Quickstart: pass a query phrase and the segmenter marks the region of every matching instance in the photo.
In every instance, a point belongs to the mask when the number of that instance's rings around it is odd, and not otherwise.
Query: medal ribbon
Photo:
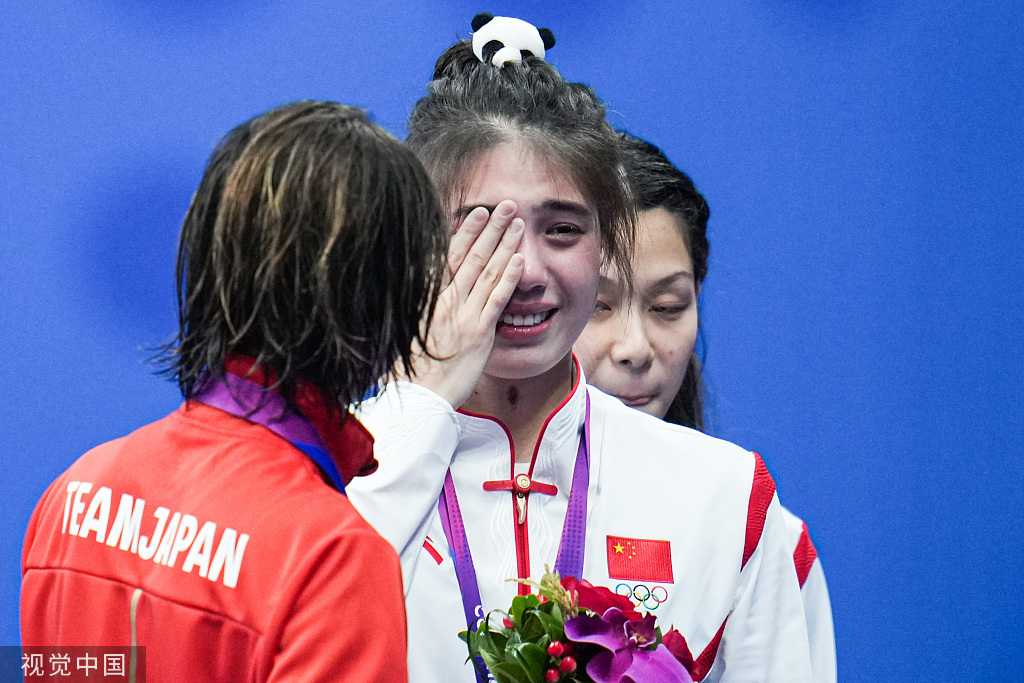
[[[228,373],[222,381],[208,375],[199,381],[191,399],[261,425],[283,438],[311,458],[338,491],[344,494],[344,482],[334,462],[327,453],[327,448],[317,431],[307,419],[289,407],[281,396],[250,380]]]
[[[580,442],[575,462],[572,483],[563,530],[554,569],[562,576],[573,576],[581,580],[585,552],[586,520],[590,465],[589,457],[590,433],[590,399],[587,393],[583,437]],[[443,528],[452,554],[468,627],[472,629],[484,617],[478,582],[450,469],[446,475],[438,506]],[[477,673],[478,680],[482,680],[479,667]]]

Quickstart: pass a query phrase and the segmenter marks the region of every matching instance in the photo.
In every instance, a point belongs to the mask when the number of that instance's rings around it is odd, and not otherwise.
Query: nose
[[[547,278],[547,270],[538,236],[527,226],[525,230],[521,241],[516,253],[521,254],[524,259],[523,271],[516,289],[520,293],[543,292],[546,286]]]
[[[620,326],[620,335],[612,345],[610,355],[611,360],[617,365],[633,370],[640,370],[648,368],[654,359],[654,351],[647,333],[642,316],[628,310],[619,314]]]

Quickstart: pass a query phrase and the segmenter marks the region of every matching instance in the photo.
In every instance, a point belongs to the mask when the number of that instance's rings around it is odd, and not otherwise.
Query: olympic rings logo
[[[621,583],[616,586],[615,590],[616,594],[628,598],[649,610],[655,610],[668,599],[668,593],[666,588],[660,585],[656,585],[652,588],[648,588],[645,584],[637,584],[635,587],[625,583]]]

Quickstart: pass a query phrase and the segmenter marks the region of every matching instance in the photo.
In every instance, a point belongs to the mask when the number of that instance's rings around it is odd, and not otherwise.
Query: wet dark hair
[[[625,172],[614,132],[605,119],[606,109],[589,86],[565,81],[553,66],[541,59],[527,54],[520,63],[505,63],[501,68],[482,63],[473,53],[471,42],[463,41],[448,48],[437,61],[427,95],[418,101],[410,118],[408,143],[423,162],[450,212],[457,207],[451,205],[469,186],[468,174],[483,154],[503,143],[518,144],[564,170],[571,180],[597,212],[604,258],[618,267],[629,281],[635,217],[630,180]]]
[[[706,232],[710,212],[705,198],[698,192],[689,176],[674,165],[658,147],[624,132],[619,134],[622,148],[636,191],[640,211],[662,208],[675,218],[693,265],[695,286],[699,288],[706,276],[708,267],[709,245]],[[664,420],[700,430],[704,430],[704,402],[702,380],[702,364],[695,349],[690,355],[684,379],[679,391],[669,406]]]
[[[276,375],[275,388],[291,402],[299,381],[308,381],[342,405],[358,402],[397,362],[408,372],[412,341],[423,343],[427,331],[419,325],[430,317],[441,285],[448,227],[428,176],[410,149],[370,122],[364,111],[331,102],[297,102],[260,115],[229,132],[215,148],[185,219],[179,241],[177,270],[179,332],[161,358],[187,399],[206,372],[222,378],[228,354],[247,354]]]

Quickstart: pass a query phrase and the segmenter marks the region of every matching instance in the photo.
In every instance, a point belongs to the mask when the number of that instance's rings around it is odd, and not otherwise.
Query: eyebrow
[[[655,281],[647,289],[659,291],[679,280],[687,280],[694,281],[694,276],[688,271],[683,270],[670,274]],[[623,285],[620,280],[610,278],[602,273],[599,278],[599,287],[619,287]]]
[[[569,213],[583,217],[593,215],[595,212],[587,205],[565,200],[553,200],[544,201],[539,208],[543,211]]]
[[[687,279],[691,281],[695,280],[693,274],[688,271],[682,270],[671,274],[659,279],[652,283],[649,289],[662,289],[678,280]]]

